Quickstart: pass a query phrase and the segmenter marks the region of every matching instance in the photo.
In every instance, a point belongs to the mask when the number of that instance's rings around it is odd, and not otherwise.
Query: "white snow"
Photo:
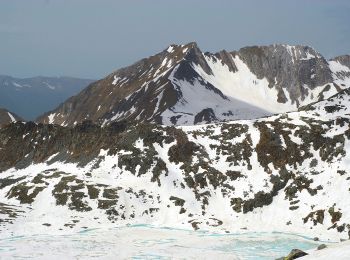
[[[13,85],[18,88],[23,88],[24,86],[15,82],[12,82]]]
[[[182,95],[182,99],[173,107],[162,113],[163,120],[163,124],[171,125],[170,117],[180,115],[182,116],[178,121],[177,125],[192,125],[194,121],[194,116],[198,113],[207,108],[212,108],[218,119],[224,120],[256,118],[262,116],[270,114],[269,112],[237,99],[228,97],[223,97],[209,89],[201,82],[196,79],[192,84],[186,81],[178,80],[173,76],[179,65],[172,71],[172,72],[169,78],[175,88],[181,91]]]
[[[348,260],[350,257],[350,241],[346,241],[346,242],[339,243],[331,245],[327,245],[327,248],[320,250],[315,250],[317,249],[307,251],[308,255],[300,259],[307,260],[331,260],[329,259],[338,260]]]
[[[340,62],[336,61],[328,61],[329,65],[330,68],[333,74],[333,78],[334,82],[338,84],[341,88],[350,87],[350,77],[348,76],[350,73],[350,68],[341,64]]]
[[[56,89],[56,87],[52,85],[48,84],[50,83],[44,82],[43,82],[49,89],[54,90]]]
[[[7,112],[7,113],[10,118],[11,122],[16,122],[16,120],[14,116],[9,112]]]
[[[173,46],[169,46],[167,50],[167,52],[172,53],[174,51],[174,47]]]
[[[114,75],[114,79],[113,80],[112,85],[116,85],[121,78],[116,76],[117,75]]]
[[[306,52],[306,57],[305,58],[301,58],[301,60],[308,60],[316,58],[317,57],[309,52]]]
[[[56,113],[52,113],[48,116],[49,122],[47,123],[52,124],[54,123],[54,119],[56,115]]]
[[[165,57],[161,64],[161,67],[165,66],[165,65],[167,62],[167,57]],[[156,74],[157,74],[157,73],[156,72]]]
[[[340,72],[350,72],[350,68],[341,64],[340,62],[336,61],[330,61],[328,62],[330,67],[331,71],[335,73]]]
[[[216,61],[211,58],[206,56],[206,60],[214,75],[208,75],[198,66],[195,67],[196,71],[206,80],[215,86],[227,96],[247,103],[272,113],[278,113],[290,111],[296,109],[296,105],[289,102],[285,104],[279,103],[277,101],[278,91],[274,88],[269,88],[269,83],[266,78],[262,79],[258,79],[255,74],[252,73],[248,67],[238,56],[232,57],[239,72],[232,73],[227,66],[222,64],[221,61]]]
[[[285,45],[285,48],[286,46],[288,52],[292,58],[292,62],[295,63],[295,58],[296,60],[295,53],[295,46]]]

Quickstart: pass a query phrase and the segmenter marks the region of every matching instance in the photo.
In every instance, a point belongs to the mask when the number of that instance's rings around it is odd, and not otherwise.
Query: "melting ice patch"
[[[138,225],[129,227],[105,229],[87,229],[67,235],[36,234],[25,236],[19,234],[8,237],[0,238],[0,254],[5,258],[18,258],[25,257],[31,259],[46,259],[49,255],[51,259],[68,259],[78,258],[87,259],[92,258],[115,259],[190,259],[194,258],[207,259],[258,259],[262,260],[273,259],[286,255],[294,248],[305,250],[317,247],[320,243],[301,236],[278,233],[261,233],[227,234],[226,235],[167,228],[153,228],[152,226]]]

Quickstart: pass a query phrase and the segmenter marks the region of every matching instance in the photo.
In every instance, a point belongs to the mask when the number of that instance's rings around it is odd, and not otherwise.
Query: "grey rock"
[[[328,247],[324,244],[322,244],[318,246],[317,249],[317,250],[321,250],[326,248]]]
[[[308,254],[301,250],[297,249],[293,249],[288,255],[288,256],[285,257],[285,260],[290,260],[295,259],[308,255]]]

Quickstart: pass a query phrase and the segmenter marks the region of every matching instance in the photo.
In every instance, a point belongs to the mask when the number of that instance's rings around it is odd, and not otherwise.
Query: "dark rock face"
[[[214,112],[211,108],[208,108],[203,110],[195,116],[194,123],[195,124],[202,122],[206,123],[210,123],[211,122],[216,121],[215,113]]]
[[[320,54],[310,47],[304,46],[295,46],[271,45],[260,47],[256,46],[243,48],[232,54],[239,56],[248,66],[259,79],[267,78],[270,86],[276,89],[279,93],[283,89],[289,93],[291,101],[296,103],[300,100],[304,100],[308,91],[303,85],[307,85],[310,89],[314,89],[315,87],[324,85],[333,81],[331,71],[326,60]],[[281,98],[281,103],[282,103],[285,98]]]
[[[207,53],[202,53],[196,43],[190,43],[186,45],[171,45],[168,49],[148,58],[143,59],[128,67],[123,68],[92,84],[77,95],[69,99],[54,110],[39,117],[37,121],[43,123],[53,123],[65,126],[72,126],[85,120],[91,120],[98,125],[107,125],[114,121],[126,120],[138,122],[147,122],[170,125],[210,123],[235,119],[244,119],[250,114],[251,118],[270,114],[263,105],[250,104],[248,99],[247,104],[251,105],[250,110],[245,106],[238,105],[237,100],[225,93],[231,84],[244,84],[231,79],[232,77],[247,77],[246,72],[239,71],[237,62],[242,61],[251,73],[259,80],[266,80],[266,86],[256,86],[256,92],[263,91],[271,94],[268,89],[274,89],[278,96],[271,96],[268,102],[272,102],[296,109],[307,100],[316,101],[328,97],[328,92],[335,88],[339,91],[346,87],[346,79],[350,77],[350,72],[342,71],[333,72],[330,65],[324,57],[313,49],[306,46],[296,46],[278,45],[246,47],[234,52],[221,51],[215,54]],[[340,62],[345,66],[349,63],[347,55],[333,59]],[[324,87],[321,92],[317,91],[313,94],[316,87]],[[221,65],[215,67],[211,62]],[[256,85],[257,81],[253,81],[251,85]],[[202,105],[202,101],[209,102]],[[224,80],[230,79],[232,83]],[[243,88],[248,86],[237,86]],[[242,101],[241,97],[237,99]]]
[[[212,75],[212,71],[210,67],[208,65],[202,52],[198,47],[196,43],[190,43],[189,45],[190,49],[186,56],[185,55],[185,60],[196,65],[200,66],[208,75]]]
[[[13,113],[8,111],[8,110],[1,108],[0,109],[0,128],[15,121],[24,121],[20,117]]]
[[[295,259],[308,255],[308,254],[301,250],[297,249],[293,249],[289,254],[289,255],[285,257],[285,260],[290,260]]]
[[[324,210],[318,210],[314,212],[312,212],[307,216],[304,218],[304,223],[308,222],[310,218],[313,221],[314,225],[319,224],[317,223],[322,224],[323,224],[324,218]]]
[[[231,53],[228,52],[224,50],[215,54],[216,59],[220,61],[228,67],[231,72],[237,72],[238,70],[231,54]],[[210,54],[211,53],[206,54],[209,56]]]
[[[322,244],[318,246],[317,249],[318,250],[322,250],[328,247],[326,246],[328,245]]]

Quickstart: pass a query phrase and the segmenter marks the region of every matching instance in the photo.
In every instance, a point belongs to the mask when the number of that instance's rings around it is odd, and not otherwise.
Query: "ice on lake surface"
[[[87,259],[91,258],[100,259],[211,259],[273,259],[286,255],[294,248],[305,250],[317,247],[321,242],[316,242],[311,239],[302,236],[279,233],[257,233],[229,234],[215,234],[207,232],[165,228],[156,228],[151,226],[139,225],[120,228],[104,229],[87,229],[80,232],[62,235],[47,235],[13,236],[0,239],[0,259],[69,259]]]

